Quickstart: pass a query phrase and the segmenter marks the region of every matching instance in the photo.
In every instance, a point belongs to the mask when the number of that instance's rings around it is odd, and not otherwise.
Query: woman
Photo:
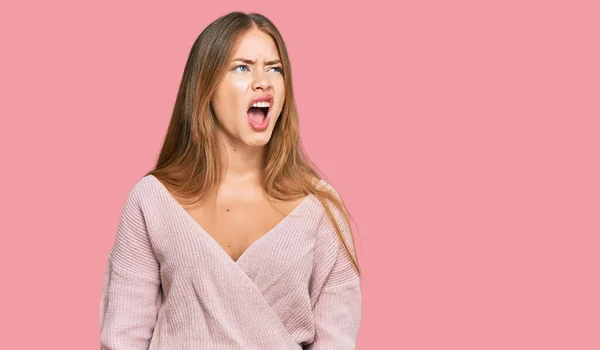
[[[348,215],[338,193],[319,174],[301,150],[298,116],[293,93],[290,64],[283,40],[274,25],[262,15],[233,12],[218,19],[207,27],[194,43],[186,65],[169,128],[156,167],[134,185],[124,205],[114,245],[110,253],[103,284],[100,321],[102,349],[277,349],[354,349],[361,319],[361,296],[358,265]]]

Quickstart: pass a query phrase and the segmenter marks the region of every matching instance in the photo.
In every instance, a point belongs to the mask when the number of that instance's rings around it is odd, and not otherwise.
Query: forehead
[[[278,52],[274,41],[268,34],[256,29],[252,29],[243,36],[239,46],[235,52],[235,57],[242,57],[252,59],[259,58],[272,59],[279,58]]]

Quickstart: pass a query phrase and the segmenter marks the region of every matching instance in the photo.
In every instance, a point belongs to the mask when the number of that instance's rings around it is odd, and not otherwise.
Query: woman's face
[[[250,146],[263,146],[268,143],[275,124],[281,112],[284,101],[284,80],[280,60],[276,46],[272,38],[260,30],[252,29],[245,35],[236,51],[225,75],[218,87],[212,101],[213,110],[220,125],[219,130],[232,145],[241,143]],[[258,103],[259,108],[250,108],[255,100],[262,97],[270,101]],[[263,113],[268,110],[267,114]]]

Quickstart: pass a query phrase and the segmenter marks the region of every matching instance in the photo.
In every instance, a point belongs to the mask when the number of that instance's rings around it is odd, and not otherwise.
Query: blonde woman
[[[338,193],[319,174],[302,149],[289,59],[280,33],[269,19],[259,14],[232,12],[211,23],[195,41],[186,64],[169,127],[156,166],[133,185],[123,208],[114,244],[109,254],[102,292],[100,323],[101,348],[114,350],[135,349],[247,349],[266,350],[305,349],[316,350],[355,349],[361,316],[361,295],[358,263],[348,214]]]

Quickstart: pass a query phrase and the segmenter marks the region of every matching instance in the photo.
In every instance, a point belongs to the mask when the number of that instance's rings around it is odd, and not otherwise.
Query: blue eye
[[[238,69],[240,67],[244,67],[248,68],[248,66],[246,65],[239,65],[235,67],[234,70]]]
[[[247,65],[239,65],[233,68],[234,71],[241,67],[247,69],[245,70],[239,70],[243,72],[244,72],[248,71],[249,66]],[[272,67],[272,69],[273,69],[282,74],[283,74],[283,68],[281,67]]]
[[[282,67],[274,67],[272,68],[276,70],[280,73],[283,74],[283,70]]]

